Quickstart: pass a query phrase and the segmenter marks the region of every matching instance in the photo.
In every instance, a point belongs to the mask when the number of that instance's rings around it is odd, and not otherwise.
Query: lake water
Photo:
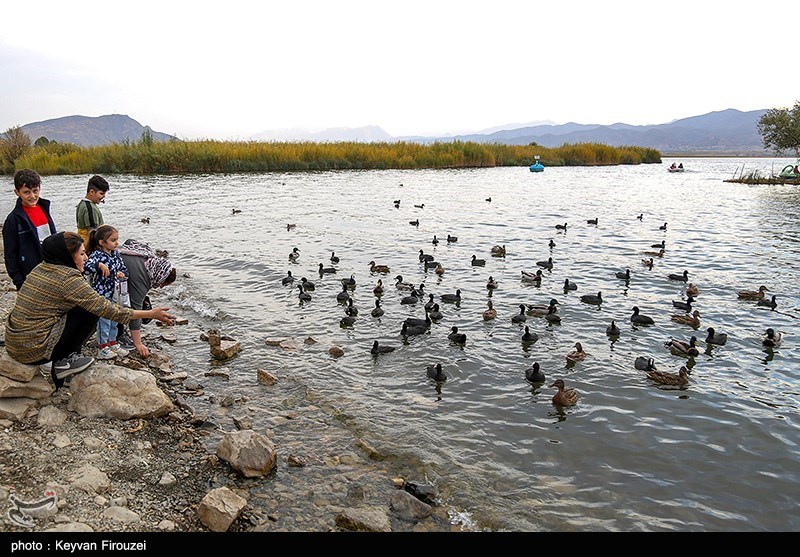
[[[339,412],[343,424],[387,456],[384,464],[406,477],[424,478],[437,486],[442,500],[476,528],[513,531],[795,531],[800,529],[800,354],[797,335],[800,298],[800,189],[796,186],[761,186],[724,183],[738,169],[779,172],[789,159],[683,159],[685,173],[668,173],[664,164],[590,168],[549,168],[535,175],[525,167],[463,170],[363,171],[183,176],[108,176],[112,188],[102,208],[106,221],[119,227],[122,238],[135,237],[167,250],[183,276],[164,292],[172,306],[205,328],[215,327],[243,342],[243,354],[227,364],[233,384],[257,399],[263,391],[252,388],[253,367],[280,370],[314,391]],[[403,340],[398,333],[406,316],[424,317],[423,304],[403,305],[393,277],[398,274],[436,296],[461,290],[461,304],[440,303],[445,317],[424,335]],[[58,229],[74,228],[74,209],[89,176],[44,177],[43,196],[51,200]],[[529,316],[527,323],[540,339],[528,347],[521,343],[522,326],[510,322],[520,303],[545,304],[553,297],[559,301],[560,326]],[[684,284],[666,278],[685,269],[700,292],[694,305],[702,314],[699,331],[671,321],[673,300],[685,299]],[[660,388],[633,367],[636,356],[653,357],[659,370],[676,372],[683,363],[692,365],[689,386],[681,390]],[[353,328],[341,328],[340,279],[354,274],[357,284],[352,294],[360,312]],[[213,364],[202,344],[185,347],[175,366],[200,378]],[[580,394],[578,404],[565,410],[553,406],[551,382],[560,377]],[[687,340],[694,333],[699,338],[700,355],[689,363],[663,346],[671,337]],[[737,290],[755,290],[764,283],[777,298],[776,311],[737,299]],[[280,285],[288,270],[317,284],[311,302],[299,303],[297,289]],[[292,352],[264,344],[265,338],[314,337],[321,344]],[[535,271],[537,260],[555,261],[539,287],[521,282],[521,271]],[[760,338],[768,326],[785,333],[782,347],[764,350]],[[650,270],[642,265],[643,252],[663,239],[667,249]],[[376,279],[384,279],[383,318],[371,318]],[[432,254],[446,269],[441,277],[419,264],[419,249]],[[536,360],[548,378],[543,385],[528,384],[523,371]],[[709,325],[730,335],[726,346],[707,347],[704,341]],[[633,327],[629,320],[634,305],[656,320],[652,327]],[[449,379],[439,386],[426,377],[426,367],[440,361]],[[588,358],[568,368],[565,357],[579,340]],[[375,358],[369,352],[374,339],[398,349]],[[604,301],[599,307],[581,303],[579,296],[601,291]],[[447,341],[452,325],[468,336],[464,346]],[[389,275],[370,275],[369,261],[392,267]],[[623,329],[614,342],[604,333],[612,318]],[[481,319],[490,298],[499,314],[494,321]],[[337,360],[325,352],[334,343],[346,353]],[[320,262],[339,271],[321,278],[317,271]],[[506,245],[505,258],[491,257],[492,245]],[[490,295],[485,285],[491,274],[500,284]],[[565,277],[578,284],[578,291],[563,292]],[[470,266],[472,255],[486,260],[485,268]],[[292,248],[301,250],[298,263],[288,262]],[[614,275],[631,268],[629,284]],[[2,212],[10,211],[10,197],[4,196]],[[331,265],[332,250],[342,261]],[[566,233],[554,225],[567,222]]]

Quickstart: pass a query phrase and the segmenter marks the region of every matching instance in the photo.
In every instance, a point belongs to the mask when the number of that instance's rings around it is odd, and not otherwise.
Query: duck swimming
[[[738,291],[737,295],[739,299],[752,300],[760,300],[764,298],[765,294],[769,289],[763,285],[759,287],[758,291]]]
[[[678,373],[651,371],[647,372],[647,377],[657,383],[664,385],[684,386],[688,384],[688,369],[682,365]]]
[[[652,251],[644,251],[643,254],[645,255],[649,255],[659,257],[663,257],[665,251],[663,248],[656,252]]]
[[[434,256],[429,254],[425,254],[423,250],[421,248],[419,251],[419,261],[422,262],[428,261],[432,261],[436,258]]]
[[[451,236],[449,233],[447,236],[447,242],[449,243],[453,243],[458,241],[458,238],[455,236]]]
[[[567,228],[567,223],[562,224],[564,225],[559,224],[555,225],[555,228],[558,230],[566,230]]]
[[[577,403],[579,396],[576,390],[571,388],[566,390],[564,380],[559,379],[549,386],[558,388],[558,391],[552,399],[553,404],[560,406],[571,406]]]
[[[777,306],[776,297],[776,295],[773,295],[770,300],[763,299],[759,300],[758,299],[757,305],[763,307],[769,307],[774,310]]]
[[[445,373],[444,375],[441,362],[436,364],[427,366],[426,375],[431,379],[435,381],[440,382],[446,381],[447,377]]]
[[[346,314],[349,316],[355,316],[358,314],[358,310],[354,303],[353,299],[349,298],[347,302],[347,306],[345,310]]]
[[[377,340],[375,340],[372,347],[370,351],[373,354],[379,354],[388,353],[394,351],[396,347],[388,346],[381,346]]]
[[[371,315],[374,317],[380,317],[384,315],[384,313],[385,313],[383,309],[380,305],[380,300],[376,298],[375,303],[375,308],[371,311]]]
[[[309,301],[312,299],[311,295],[304,291],[303,286],[298,284],[297,288],[298,288],[300,292],[298,297],[301,302],[304,301]]]
[[[296,262],[299,258],[300,254],[299,249],[295,247],[289,255],[289,260],[293,262]]]
[[[689,271],[685,270],[680,274],[676,274],[672,273],[668,275],[669,280],[681,281],[686,282],[688,279],[688,272]]]
[[[497,288],[498,287],[498,283],[491,275],[487,281],[486,288],[492,290]]]
[[[660,225],[659,230],[661,230],[666,231],[667,229],[667,222],[666,222],[661,226]]]
[[[689,283],[686,288],[686,295],[695,298],[697,297],[699,293],[699,289],[694,285],[691,283]]]
[[[665,249],[665,240],[662,240],[660,243],[652,244],[651,245],[652,248],[656,248]]]
[[[376,265],[374,260],[367,263],[370,267],[370,272],[375,273],[390,273],[390,267],[386,265]]]
[[[526,308],[524,304],[520,304],[519,306],[520,310],[520,313],[515,315],[510,319],[514,323],[519,323],[523,322],[527,320],[527,315],[526,317],[525,312]]]
[[[548,247],[552,250],[556,245],[553,239],[550,239],[548,245]]]
[[[705,342],[708,344],[722,345],[726,344],[728,335],[725,333],[717,333],[713,327],[709,327],[707,330],[707,337]]]
[[[549,257],[548,260],[544,261],[540,261],[536,262],[537,266],[542,267],[548,269],[552,269],[553,267],[553,261],[552,257]]]
[[[536,333],[529,330],[529,326],[525,325],[524,332],[522,335],[521,340],[524,342],[535,342],[538,340],[538,336]]]
[[[483,320],[491,320],[496,318],[498,310],[494,309],[492,301],[488,299],[487,303],[488,309],[483,312]]]
[[[554,304],[548,307],[548,314],[544,315],[544,319],[550,324],[561,324],[561,317],[556,313],[557,309]]]
[[[560,303],[554,298],[552,298],[548,305],[538,304],[527,304],[526,306],[528,315],[541,316],[546,315],[549,311],[551,307],[556,308],[554,307]]]
[[[640,310],[637,305],[632,308],[633,313],[630,319],[632,323],[644,325],[649,325],[654,324],[653,319],[648,316],[643,315],[639,314]]]
[[[445,270],[441,264],[440,263],[436,265],[435,272],[435,273],[440,276],[444,274]]]
[[[414,327],[415,326],[430,327],[431,323],[431,318],[426,310],[426,315],[425,319],[413,318],[409,318],[411,317],[405,319],[404,324]]]
[[[610,325],[606,328],[606,334],[609,336],[619,336],[621,332],[621,331],[618,326],[617,327],[614,320],[612,320]]]
[[[526,380],[532,383],[544,383],[546,379],[545,378],[545,374],[540,370],[540,366],[538,362],[534,362],[531,367],[530,367],[525,370],[525,374]]]
[[[574,350],[567,354],[566,358],[568,362],[576,362],[585,360],[587,355],[585,351],[584,351],[580,342],[576,342],[574,346]]]
[[[597,225],[598,223],[598,219],[596,218],[592,219],[588,219],[587,221],[587,224]]]
[[[685,310],[683,311],[689,312],[693,309],[691,304],[695,301],[693,297],[689,296],[685,302],[675,300],[671,302],[674,308]]]
[[[577,284],[576,284],[572,282],[567,278],[565,278],[565,280],[563,288],[565,291],[573,290],[577,290]]]
[[[405,305],[410,304],[415,304],[420,300],[418,299],[416,291],[412,290],[410,294],[411,295],[406,296],[401,299],[401,304]]]
[[[653,258],[652,257],[648,259],[642,259],[642,265],[651,269],[652,269],[654,262]]]
[[[341,279],[341,283],[345,286],[352,289],[356,286],[356,281],[354,277],[354,274],[350,274],[352,275],[348,278]]]
[[[322,263],[320,263],[318,268],[319,272],[320,275],[327,274],[332,274],[337,272],[335,268],[329,267],[324,267]]]
[[[624,281],[629,281],[630,279],[630,269],[628,269],[624,272],[620,271],[616,272],[616,278],[626,280]]]
[[[461,289],[457,289],[455,294],[444,294],[440,295],[440,300],[444,302],[453,302],[457,303],[461,301]]]
[[[602,294],[600,291],[595,295],[588,294],[580,296],[581,301],[585,303],[594,305],[598,305],[602,303]]]
[[[425,305],[424,307],[426,311],[430,311],[432,310],[435,303],[434,299],[434,295],[432,293],[430,294],[429,295],[429,300]]]
[[[505,245],[499,246],[501,245],[494,245],[491,249],[491,253],[493,256],[497,256],[504,257],[506,254],[506,247]]]
[[[473,254],[471,262],[472,267],[473,266],[485,266],[486,261],[483,259],[479,259]]]
[[[340,262],[340,258],[337,256],[335,256],[335,252],[332,252],[331,254],[330,261],[333,263],[338,263]]]
[[[434,304],[434,306],[432,310],[429,315],[431,320],[437,321],[442,319],[443,315],[438,304]]]
[[[405,337],[410,336],[415,336],[423,334],[427,332],[428,328],[424,326],[410,326],[404,321],[401,328],[401,335]]]
[[[782,333],[776,331],[772,328],[768,328],[762,338],[762,345],[766,347],[777,347],[781,344],[782,340]]]
[[[337,301],[344,303],[351,299],[346,285],[342,284],[342,291],[337,294]]]
[[[395,286],[399,289],[406,290],[412,290],[414,289],[414,285],[410,283],[404,282],[403,279],[402,275],[397,275],[397,277],[395,277],[396,282]]]
[[[419,219],[416,219],[412,221],[409,221],[409,224],[412,224],[410,225],[419,227]]]
[[[282,279],[282,283],[283,285],[287,285],[292,284],[295,279],[295,277],[293,276],[291,271],[287,271],[287,276]]]
[[[301,285],[304,291],[314,291],[315,289],[315,285],[314,283],[309,281],[306,277],[302,277],[301,280]]]
[[[378,296],[384,293],[384,287],[381,279],[378,279],[376,286],[373,289],[373,293]]]
[[[694,357],[699,356],[699,351],[696,346],[697,344],[697,338],[693,335],[688,343],[676,339],[672,339],[664,344],[665,346],[670,349],[673,354]]]
[[[459,333],[457,326],[451,326],[451,332],[448,336],[448,339],[453,342],[459,344],[464,344],[466,341],[466,334],[462,333]]]
[[[683,314],[679,315],[671,315],[671,321],[679,323],[689,325],[696,329],[700,326],[700,313],[698,310],[694,310],[691,315],[687,315]]]
[[[635,360],[634,364],[636,369],[644,371],[652,371],[657,370],[653,358],[649,358],[642,356],[638,356]]]
[[[526,271],[521,271],[522,275],[522,281],[526,282],[541,283],[542,277],[542,270],[538,270],[534,273]]]
[[[355,322],[356,320],[356,316],[354,315],[347,315],[340,320],[340,326],[344,327],[348,327],[352,326]]]
[[[438,245],[439,241],[436,235],[434,235],[432,240],[432,244],[434,245]]]

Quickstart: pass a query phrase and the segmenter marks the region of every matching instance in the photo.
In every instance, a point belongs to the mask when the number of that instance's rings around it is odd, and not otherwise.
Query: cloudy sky
[[[0,129],[67,115],[127,114],[146,126],[184,138],[245,139],[264,130],[301,127],[312,129],[377,125],[393,135],[439,134],[478,130],[504,124],[550,120],[554,122],[654,124],[728,108],[743,110],[792,106],[800,97],[800,71],[797,65],[797,40],[786,26],[797,14],[794,1],[778,0],[701,0],[668,2],[573,0],[568,2],[436,0],[393,2],[340,0],[291,2],[141,0],[137,2],[39,0],[4,3],[0,33]]]

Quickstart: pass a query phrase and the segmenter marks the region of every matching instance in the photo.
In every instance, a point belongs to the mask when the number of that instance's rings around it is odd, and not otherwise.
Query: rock
[[[265,339],[265,344],[269,346],[280,346],[283,341],[288,339]]]
[[[216,451],[217,456],[229,463],[232,468],[246,477],[257,477],[266,475],[274,468],[277,462],[277,455],[273,444],[269,438],[252,430],[244,430],[225,434],[222,439]]]
[[[163,375],[157,379],[166,382],[177,380],[182,380],[187,378],[188,374],[185,372],[179,372]]]
[[[162,333],[160,336],[161,339],[166,342],[172,344],[176,343],[178,339],[176,335],[171,333]]]
[[[390,497],[390,507],[399,518],[408,521],[418,521],[424,519],[432,514],[432,507],[405,491],[397,491]]]
[[[405,482],[404,478],[396,477],[391,479],[393,485],[397,488],[402,489],[404,486]]]
[[[288,466],[293,467],[302,467],[306,466],[306,460],[302,457],[290,454],[287,458],[287,462]]]
[[[71,445],[71,441],[69,437],[63,433],[57,433],[54,438],[53,445],[58,448],[63,448]]]
[[[176,525],[173,521],[165,519],[158,523],[157,527],[159,530],[168,531],[173,531],[176,529]]]
[[[241,348],[240,343],[236,341],[220,340],[219,346],[211,345],[211,353],[214,358],[222,360],[231,358],[240,352]]]
[[[71,397],[68,404],[68,409],[87,417],[110,417],[120,419],[161,417],[173,411],[174,407],[168,396],[158,387],[155,378],[150,373],[112,365],[97,364],[84,372],[73,377],[70,384]]]
[[[37,400],[28,398],[0,398],[0,418],[18,421],[22,420],[37,408]]]
[[[39,366],[35,365],[25,364],[19,362],[10,357],[4,349],[0,357],[0,376],[16,381],[23,382],[30,382],[35,376],[39,374]]]
[[[95,532],[89,525],[79,522],[69,522],[67,523],[59,524],[51,528],[44,530],[44,532]]]
[[[37,418],[37,423],[39,427],[57,427],[63,424],[67,417],[66,413],[54,405],[47,405],[40,409]]]
[[[267,371],[262,369],[257,369],[257,379],[259,383],[269,385],[273,385],[277,383],[278,379],[275,375]]]
[[[102,516],[107,519],[128,523],[141,521],[139,515],[135,512],[125,507],[117,506],[111,506],[103,511]]]
[[[221,377],[227,380],[228,379],[230,378],[230,374],[228,371],[222,370],[212,370],[214,371],[209,371],[204,373],[204,376],[209,377]]]
[[[162,475],[158,483],[163,486],[168,487],[172,487],[177,484],[177,480],[174,475],[167,471],[165,471]]]
[[[201,522],[212,531],[217,532],[226,532],[231,525],[238,517],[247,504],[245,499],[226,487],[221,487],[209,491],[202,499],[197,508],[198,515]]]
[[[94,499],[95,504],[101,507],[104,507],[108,502],[108,501],[105,497],[101,495],[97,495]]]
[[[360,438],[355,444],[355,446],[363,450],[372,460],[376,460],[378,461],[383,460],[383,455],[376,449]]]
[[[290,339],[285,339],[279,343],[280,347],[286,350],[297,350],[303,345],[297,340],[292,338]]]
[[[386,513],[382,509],[375,507],[360,507],[356,508],[346,508],[336,516],[335,521],[337,525],[341,528],[352,531],[383,532],[391,532],[391,527],[389,518]]]
[[[344,351],[341,347],[337,346],[331,346],[328,351],[330,355],[336,358],[340,357],[344,355]]]
[[[111,483],[107,475],[103,472],[90,464],[84,464],[71,475],[69,479],[74,487],[92,494],[97,494],[106,492],[110,488]]]
[[[225,407],[229,407],[233,405],[235,401],[234,397],[230,395],[227,395],[223,397],[223,398],[220,402],[220,406]]]
[[[17,398],[22,397],[36,399],[41,399],[49,397],[52,393],[53,389],[50,384],[41,374],[38,374],[30,380],[25,382],[14,380],[0,375],[0,398]]]
[[[252,424],[251,420],[245,417],[239,418],[233,416],[233,421],[235,426],[240,430],[245,430],[252,429]]]
[[[309,345],[317,344],[318,342],[317,340],[312,337],[306,337],[306,339],[304,339],[304,344]]]
[[[424,484],[413,482],[406,481],[403,489],[418,499],[428,504],[432,505],[436,504],[437,492],[436,488],[429,484]]]
[[[96,437],[88,436],[83,439],[83,443],[87,448],[91,450],[95,450],[102,449],[105,445],[101,440]]]
[[[175,320],[175,325],[179,325],[183,326],[184,325],[188,325],[189,321],[187,318],[179,318]]]

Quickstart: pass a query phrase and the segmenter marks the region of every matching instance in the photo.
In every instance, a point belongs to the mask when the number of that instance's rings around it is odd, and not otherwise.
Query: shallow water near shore
[[[683,159],[685,173],[667,173],[671,158],[658,165],[548,169],[535,175],[523,167],[462,170],[358,171],[182,176],[106,176],[113,187],[102,209],[106,222],[119,227],[121,238],[135,237],[167,251],[179,270],[179,282],[161,292],[169,304],[203,330],[214,327],[242,342],[242,354],[223,364],[231,378],[225,382],[202,376],[214,365],[203,342],[175,346],[175,365],[203,383],[206,396],[240,393],[256,407],[266,391],[254,384],[258,366],[295,380],[334,410],[341,423],[384,455],[384,465],[399,475],[436,484],[442,500],[478,529],[517,531],[792,531],[800,529],[799,403],[798,288],[800,281],[800,188],[788,185],[761,186],[725,183],[738,167],[778,172],[790,159]],[[393,277],[399,275],[436,296],[461,290],[460,304],[440,303],[444,318],[423,335],[403,340],[398,332],[405,317],[424,317],[423,304],[403,305]],[[88,176],[44,176],[42,197],[49,198],[58,230],[73,229],[75,205],[83,195]],[[685,269],[700,292],[694,305],[702,314],[699,330],[670,321],[673,300],[685,299],[684,284],[666,278]],[[676,372],[682,364],[691,364],[690,383],[684,390],[659,387],[633,367],[636,356],[653,357],[659,370]],[[527,347],[521,343],[522,326],[510,322],[521,304],[544,304],[556,297],[562,325],[531,316],[527,323],[540,339]],[[351,292],[360,314],[352,328],[341,328],[340,280],[353,274],[358,285]],[[581,395],[576,407],[553,407],[551,382],[560,377]],[[775,311],[736,298],[737,290],[755,290],[763,283],[778,297]],[[701,352],[692,362],[670,353],[663,344],[672,337],[685,340],[697,335]],[[297,288],[280,285],[288,270],[317,284],[311,302],[299,303]],[[291,350],[265,345],[265,338],[314,337],[320,344]],[[554,260],[540,287],[521,282],[521,271],[535,271],[537,260]],[[765,351],[759,338],[768,326],[785,334],[781,347]],[[642,265],[643,252],[663,239],[667,249],[650,270]],[[548,378],[544,385],[528,384],[523,371],[536,360]],[[441,277],[419,264],[419,249],[433,255],[446,269]],[[384,280],[383,317],[371,318],[376,279]],[[708,347],[704,342],[707,326],[729,334],[727,345]],[[656,320],[652,327],[633,327],[629,320],[634,305]],[[440,361],[449,379],[439,386],[426,377],[426,367]],[[567,367],[565,356],[581,341],[588,359]],[[371,356],[372,340],[396,347],[393,353]],[[452,325],[468,336],[463,347],[447,339]],[[579,296],[602,291],[601,306],[583,304]],[[369,274],[369,261],[392,267],[388,275]],[[616,341],[604,333],[613,318],[623,331]],[[491,322],[481,318],[491,298],[499,316]],[[335,360],[326,351],[334,343],[346,353]],[[506,257],[492,257],[492,245],[506,245]],[[319,276],[319,263],[337,268],[336,274]],[[563,292],[565,277],[578,284],[578,291]],[[629,268],[633,277],[627,284],[614,274]],[[500,285],[490,294],[485,285],[490,274]],[[487,260],[484,267],[470,266],[472,256]],[[297,246],[300,259],[292,264],[287,255]],[[7,195],[1,210],[12,208]]]

